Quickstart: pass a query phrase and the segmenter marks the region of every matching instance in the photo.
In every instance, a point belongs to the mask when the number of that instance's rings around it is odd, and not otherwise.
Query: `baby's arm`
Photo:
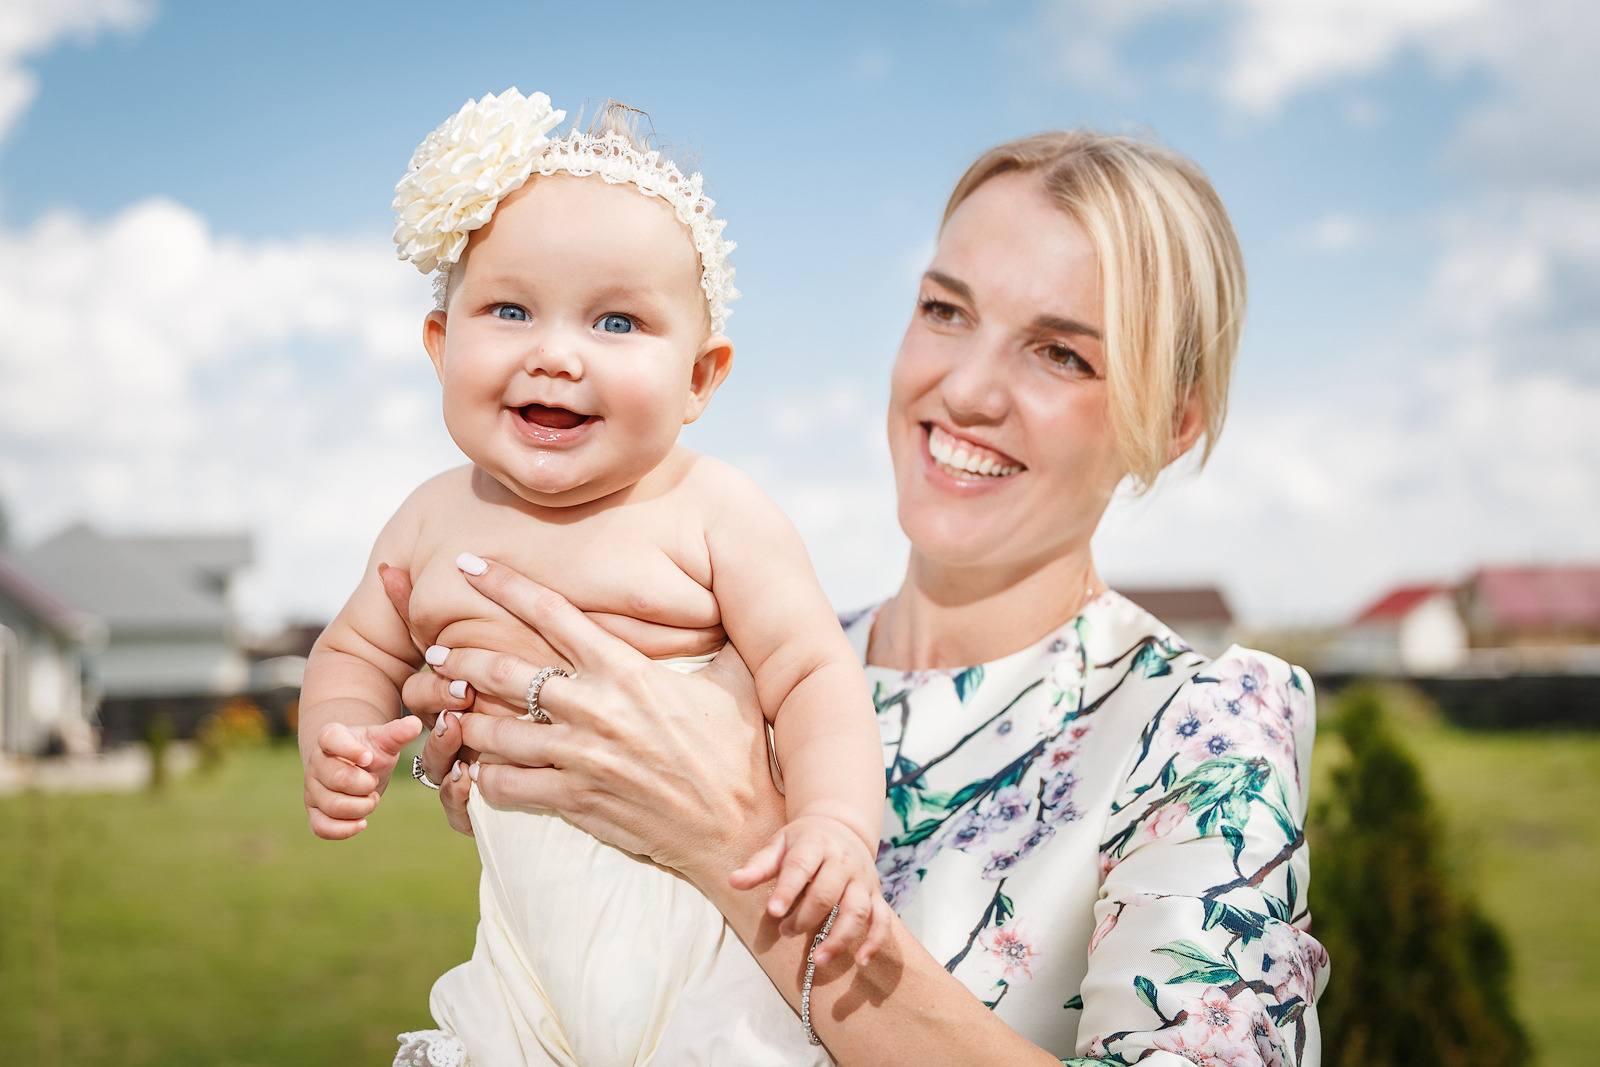
[[[754,675],[760,702],[773,728],[777,756],[785,784],[788,826],[736,875],[736,886],[750,887],[777,876],[768,911],[775,916],[789,915],[795,929],[819,927],[835,903],[841,906],[832,937],[845,946],[865,933],[857,958],[869,960],[887,926],[888,910],[881,897],[874,863],[883,819],[884,778],[879,733],[863,670],[815,577],[801,538],[780,510],[743,476],[726,469],[717,472],[724,501],[707,527],[715,592],[726,632]]]
[[[344,608],[320,636],[310,654],[300,700],[299,741],[306,773],[304,798],[313,832],[327,839],[347,838],[360,831],[386,785],[402,748],[419,734],[422,725],[415,717],[398,718],[400,685],[422,662],[406,626],[386,596],[377,571],[381,562],[411,567],[419,524],[413,495],[380,533],[360,584]]]

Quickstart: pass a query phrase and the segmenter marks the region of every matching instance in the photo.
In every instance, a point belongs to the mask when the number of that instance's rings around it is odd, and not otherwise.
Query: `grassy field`
[[[470,841],[447,830],[430,794],[409,782],[397,782],[367,832],[346,843],[319,842],[307,832],[299,800],[299,764],[292,748],[274,747],[241,752],[213,775],[192,775],[160,795],[18,796],[0,801],[0,1060],[50,1067],[165,1065],[352,1065],[388,1063],[396,1032],[428,1025],[426,994],[435,976],[471,953],[478,859]],[[1466,734],[1411,712],[1400,723],[1451,823],[1453,863],[1507,932],[1517,955],[1522,1011],[1547,1066],[1595,1062],[1592,1026],[1600,996],[1600,735]]]
[[[367,831],[347,843],[322,842],[309,834],[301,806],[299,760],[291,747],[240,752],[212,776],[193,774],[161,795],[26,795],[0,802],[0,1061],[40,1065],[325,1065],[386,1064],[392,1058],[396,1032],[430,1026],[426,996],[434,978],[471,953],[476,914],[477,854],[470,840],[448,830],[431,794],[409,781],[396,782]]]

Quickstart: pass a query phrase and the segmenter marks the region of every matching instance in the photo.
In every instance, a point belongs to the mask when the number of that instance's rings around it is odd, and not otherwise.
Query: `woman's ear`
[[[1206,427],[1204,404],[1198,389],[1191,387],[1187,393],[1180,412],[1167,463],[1170,464],[1185,454],[1196,444]]]
[[[445,311],[433,310],[425,317],[423,325],[423,344],[430,357],[441,383],[443,379],[443,362],[447,321]]]
[[[714,394],[730,372],[734,353],[732,342],[725,336],[719,333],[710,336],[701,346],[691,370],[690,389],[686,403],[683,423],[687,425],[697,420],[704,411]]]

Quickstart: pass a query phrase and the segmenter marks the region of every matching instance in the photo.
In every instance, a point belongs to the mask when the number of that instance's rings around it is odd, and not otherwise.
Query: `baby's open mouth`
[[[519,416],[527,422],[544,428],[561,430],[574,428],[588,421],[592,416],[584,415],[559,407],[551,407],[539,404],[530,404],[517,409]]]

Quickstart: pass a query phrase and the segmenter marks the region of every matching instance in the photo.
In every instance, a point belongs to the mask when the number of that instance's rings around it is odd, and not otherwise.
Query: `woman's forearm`
[[[868,967],[856,967],[848,952],[816,970],[811,995],[812,1025],[841,1067],[888,1065],[975,1067],[986,1065],[1059,1067],[1058,1059],[1024,1039],[998,1018],[929,955],[897,918],[883,947]],[[782,937],[778,921],[765,913],[768,886],[741,893],[728,887],[724,878],[719,885],[701,886],[791,1005],[798,1011],[810,934]]]

